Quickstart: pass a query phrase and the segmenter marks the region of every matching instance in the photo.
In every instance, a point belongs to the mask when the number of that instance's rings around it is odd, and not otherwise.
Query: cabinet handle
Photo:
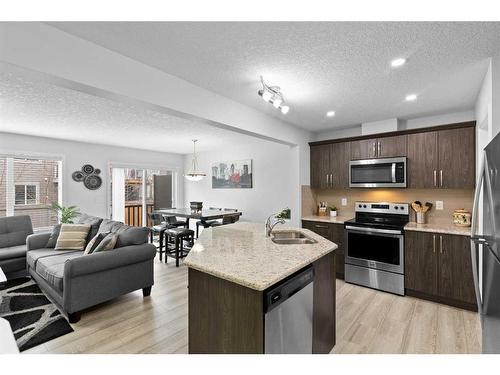
[[[433,253],[436,253],[436,235],[433,235]]]
[[[380,157],[381,155],[381,153],[382,147],[380,142],[378,142],[378,147],[377,156]]]
[[[333,174],[330,174],[330,182],[332,188],[333,186]]]
[[[443,170],[440,170],[440,186],[443,187]]]
[[[326,187],[330,186],[329,185],[329,176],[330,175],[326,174]]]
[[[437,187],[437,170],[434,170],[434,186]]]
[[[376,141],[375,143],[374,141],[372,146],[374,147],[372,147],[373,157],[376,157]]]
[[[440,253],[443,254],[443,237],[444,236],[440,235]]]
[[[327,230],[328,226],[324,225],[320,225],[316,224],[315,227],[318,228],[326,228]]]

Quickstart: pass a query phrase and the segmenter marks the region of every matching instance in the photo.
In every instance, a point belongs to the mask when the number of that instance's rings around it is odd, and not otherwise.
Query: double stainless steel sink
[[[291,230],[292,231],[286,231],[272,232],[271,237],[272,235],[272,241],[277,244],[284,244],[282,245],[291,244],[289,245],[296,244],[314,244],[318,242],[299,231],[295,231]]]

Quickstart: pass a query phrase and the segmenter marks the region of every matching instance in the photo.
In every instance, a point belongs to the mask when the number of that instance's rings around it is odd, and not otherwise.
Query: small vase
[[[337,215],[337,211],[330,211],[330,216],[332,217],[336,217]]]

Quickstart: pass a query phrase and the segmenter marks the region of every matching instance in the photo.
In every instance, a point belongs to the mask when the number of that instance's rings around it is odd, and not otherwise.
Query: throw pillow
[[[114,249],[115,246],[118,238],[118,235],[117,235],[113,233],[108,233],[94,250],[92,254],[100,252],[107,251]]]
[[[92,254],[97,247],[102,241],[109,233],[99,233],[93,237],[89,242],[86,247],[83,255]]]
[[[46,248],[55,248],[56,246],[57,240],[59,236],[61,228],[61,224],[58,224],[53,227],[53,230],[46,245]]]
[[[82,214],[81,214],[77,223],[80,224],[90,224],[91,228],[88,234],[86,239],[86,243],[87,243],[98,233],[99,227],[103,220],[102,218],[97,217],[88,215],[84,213]]]
[[[55,250],[84,250],[86,242],[86,238],[89,232],[91,225],[89,224],[62,224],[61,226],[60,233],[56,245]]]

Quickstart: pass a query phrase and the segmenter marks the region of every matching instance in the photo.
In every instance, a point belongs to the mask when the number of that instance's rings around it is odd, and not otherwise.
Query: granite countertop
[[[436,233],[458,235],[471,236],[471,227],[463,227],[457,226],[451,223],[442,223],[422,224],[418,224],[414,222],[411,222],[406,225],[404,229],[408,231],[416,231]]]
[[[321,222],[332,223],[342,224],[346,221],[351,219],[355,216],[354,215],[350,216],[335,216],[337,217],[323,216],[312,215],[308,216],[305,216],[301,218],[302,220],[311,221]]]
[[[279,245],[272,242],[270,237],[265,237],[265,224],[246,222],[238,222],[238,223],[205,229],[202,233],[185,259],[184,264],[189,267],[244,286],[255,290],[262,291],[327,254],[337,249],[337,245],[304,228],[276,227],[272,232],[280,232],[292,230],[299,231],[316,240],[316,244],[292,245]]]

